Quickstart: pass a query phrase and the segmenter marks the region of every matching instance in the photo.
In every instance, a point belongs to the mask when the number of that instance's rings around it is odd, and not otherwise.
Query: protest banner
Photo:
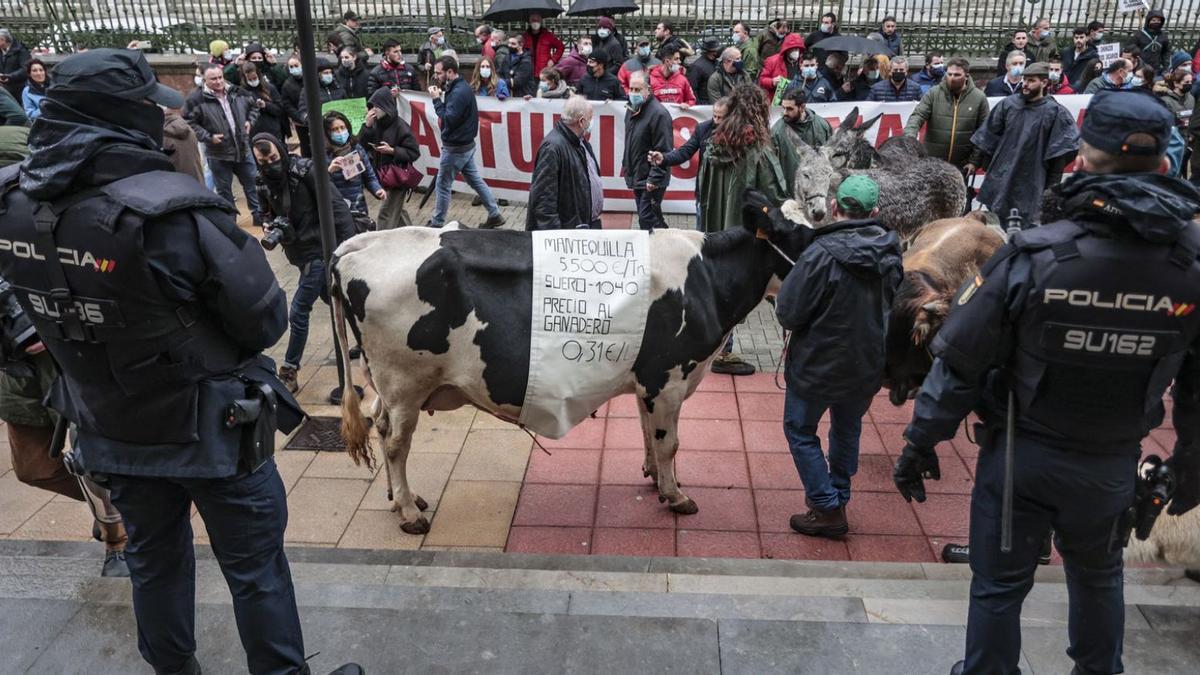
[[[1109,44],[1102,44],[1098,46],[1097,51],[1103,67],[1107,68],[1112,62],[1120,58],[1121,52],[1121,45],[1118,43],[1111,43]]]
[[[476,98],[479,108],[479,130],[476,140],[475,164],[496,196],[520,202],[527,201],[536,153],[544,138],[561,116],[565,101],[543,99],[499,101],[493,98]],[[635,212],[632,190],[626,186],[622,172],[626,106],[624,102],[594,102],[595,117],[590,142],[598,162],[607,212]],[[847,102],[841,103],[809,104],[809,111],[821,115],[835,127],[857,106],[861,120],[883,115],[865,137],[877,147],[890,137],[900,135],[916,103]],[[405,91],[399,99],[401,117],[409,122],[421,150],[416,166],[426,176],[436,175],[441,143],[437,117],[428,95]],[[666,213],[695,213],[695,180],[699,170],[697,158],[693,159],[672,169],[672,179],[665,193],[663,208]],[[684,144],[699,123],[711,118],[711,106],[694,106],[685,110],[673,104],[665,104],[673,119],[675,147]],[[1080,124],[1090,95],[1054,96]],[[458,178],[453,186],[456,191],[470,192],[469,186]],[[781,109],[772,108],[772,122],[780,116]],[[988,101],[993,108],[1001,97],[993,97]]]
[[[1125,13],[1146,9],[1150,9],[1150,6],[1146,0],[1118,0],[1118,12]]]
[[[325,102],[322,106],[322,115],[332,111],[340,112],[345,115],[351,124],[351,133],[356,134],[360,133],[366,116],[367,108],[367,103],[365,98],[357,98],[353,99],[345,99]]]

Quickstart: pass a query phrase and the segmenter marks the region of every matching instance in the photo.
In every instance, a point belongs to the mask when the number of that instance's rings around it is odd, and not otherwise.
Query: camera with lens
[[[294,230],[289,220],[286,216],[278,216],[264,227],[264,235],[260,242],[263,248],[267,250],[274,250],[278,245],[290,243],[294,238]]]
[[[0,277],[0,368],[8,369],[22,362],[25,356],[25,348],[37,341],[38,337],[34,326],[18,302],[15,293],[15,289],[4,279]]]

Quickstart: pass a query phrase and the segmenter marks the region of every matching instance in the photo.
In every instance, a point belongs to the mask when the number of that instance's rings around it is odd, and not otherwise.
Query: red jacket
[[[524,34],[524,49],[531,54],[533,73],[535,80],[552,59],[557,64],[565,50],[564,43],[550,31],[544,27],[538,32],[536,48],[534,42],[534,36],[528,29]]]
[[[802,54],[805,49],[805,43],[803,37],[796,33],[788,33],[784,38],[782,45],[778,53],[767,58],[764,62],[759,78],[759,84],[767,93],[769,98],[773,97],[776,91],[775,78],[780,76],[788,77],[787,58],[787,52],[793,49],[799,49]],[[795,68],[799,70],[799,62],[795,62]]]
[[[1055,90],[1051,84],[1051,89],[1046,92],[1049,95],[1071,95],[1076,93],[1064,76],[1059,85]]]
[[[650,69],[650,78],[649,82],[654,98],[663,103],[682,103],[690,106],[696,104],[696,98],[690,84],[681,69],[666,77],[661,64]]]

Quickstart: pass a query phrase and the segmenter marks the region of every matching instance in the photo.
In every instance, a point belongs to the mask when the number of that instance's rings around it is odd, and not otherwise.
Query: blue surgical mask
[[[1048,30],[1043,30],[1045,31],[1041,31],[1040,35],[1042,39],[1048,38],[1052,35],[1052,31]]]
[[[548,82],[540,81],[538,87],[539,91],[543,92],[547,92],[550,90],[550,86]]]
[[[868,80],[874,81],[879,79],[880,75],[879,70],[866,70],[866,76]]]
[[[637,110],[645,103],[645,97],[639,93],[629,93],[629,104],[632,109]]]
[[[339,132],[333,132],[330,137],[334,144],[339,145],[345,145],[349,140],[350,135],[348,131],[341,131]]]
[[[1048,71],[1048,79],[1052,82],[1058,83],[1061,80],[1062,72],[1060,71]]]
[[[817,68],[813,66],[806,66],[801,69],[802,76],[806,79],[814,79],[817,75]]]
[[[1141,87],[1144,83],[1144,79],[1139,76],[1135,76],[1130,79],[1129,84],[1129,88],[1136,88]]]
[[[323,74],[319,77],[322,84],[328,85],[332,83],[334,78],[332,74]]]
[[[1098,33],[1097,33],[1094,39],[1098,42],[1104,39],[1105,33],[1101,32],[1100,32]]]
[[[492,73],[492,69],[487,67],[479,68],[479,73],[482,78],[487,79],[491,77]]]
[[[739,44],[745,41],[745,36],[739,33],[732,33],[732,42],[735,44]]]
[[[301,76],[302,72],[302,68],[298,66],[296,67],[289,67],[288,71],[292,76],[297,77]]]
[[[820,32],[828,34],[833,32],[833,25],[821,24],[819,28]]]
[[[611,34],[611,30],[607,28],[601,28],[596,31],[597,36],[603,39],[608,38]]]
[[[649,46],[642,46],[638,48],[638,55],[643,58],[649,58],[651,50]]]
[[[1024,66],[1019,65],[1015,65],[1009,69],[1009,73],[1012,78],[1016,78],[1021,77],[1024,71]]]

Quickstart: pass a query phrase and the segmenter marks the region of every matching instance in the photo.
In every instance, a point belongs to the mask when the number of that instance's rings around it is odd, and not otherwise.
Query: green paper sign
[[[367,102],[365,98],[357,98],[332,101],[327,102],[322,105],[322,115],[332,111],[337,111],[345,115],[351,124],[351,133],[356,134],[360,133],[367,113]]]

